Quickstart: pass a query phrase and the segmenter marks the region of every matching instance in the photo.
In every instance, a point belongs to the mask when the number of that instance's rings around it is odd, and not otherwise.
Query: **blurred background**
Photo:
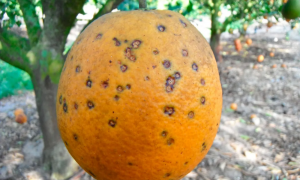
[[[147,9],[171,10],[182,14],[198,29],[211,45],[217,61],[223,90],[223,109],[220,128],[213,145],[205,159],[190,173],[182,179],[189,180],[211,179],[222,180],[256,180],[283,179],[300,180],[300,74],[300,40],[299,17],[288,19],[284,18],[281,12],[284,5],[288,1],[282,0],[147,0]],[[48,109],[53,114],[55,102],[47,102],[46,96],[56,97],[55,92],[56,87],[65,57],[79,34],[88,24],[101,15],[111,12],[135,10],[139,8],[139,2],[134,0],[82,0],[77,3],[66,0],[59,1],[25,0],[0,0],[0,134],[0,180],[9,179],[16,180],[51,179],[44,165],[43,149],[50,147],[46,142],[55,142],[60,140],[44,135],[48,133],[43,126],[44,121],[52,118],[43,116]],[[94,179],[80,169],[67,179]],[[48,17],[59,17],[59,26],[54,26]],[[53,35],[48,35],[52,25]],[[54,6],[51,2],[59,4]],[[54,92],[46,92],[47,89]],[[49,85],[40,85],[44,83]]]

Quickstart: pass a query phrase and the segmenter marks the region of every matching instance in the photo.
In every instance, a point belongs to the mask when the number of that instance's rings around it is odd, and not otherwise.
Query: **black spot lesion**
[[[195,63],[192,64],[192,68],[194,71],[198,71],[198,65]]]
[[[126,72],[128,68],[128,66],[126,65],[121,65],[120,68],[121,72]]]
[[[206,151],[207,146],[205,142],[203,142],[201,147],[201,151],[202,153],[205,149]]]
[[[115,41],[115,46],[120,46],[121,44],[121,43],[116,37],[112,39],[114,40],[112,41]]]
[[[77,67],[76,65],[75,72],[78,73],[79,73],[81,69],[82,68],[78,65]]]
[[[74,105],[74,109],[77,110],[78,109],[78,105],[75,101]]]
[[[68,111],[68,106],[66,102],[64,102],[63,107],[64,112],[67,113]]]
[[[78,135],[74,133],[73,136],[73,138],[76,142],[78,139]]]
[[[194,116],[194,112],[192,111],[191,110],[188,114],[189,119],[190,118],[193,118]]]
[[[201,104],[204,105],[205,105],[206,99],[203,95],[200,99]]]
[[[104,35],[100,33],[96,35],[95,40],[100,40],[102,37]]]
[[[188,51],[186,49],[182,49],[182,55],[183,57],[187,57],[188,55]]]
[[[162,131],[161,136],[165,138],[166,136],[167,138],[168,132],[167,131]]]
[[[175,108],[170,106],[166,106],[164,109],[164,113],[170,116],[174,114],[175,112]]]
[[[200,81],[201,85],[203,85],[204,87],[205,83],[205,80],[202,78]]]
[[[169,138],[167,141],[167,145],[171,146],[171,145],[175,143],[175,140],[173,138]]]
[[[115,101],[117,101],[121,98],[117,95],[115,95],[114,98]]]
[[[68,145],[67,141],[64,141],[64,143],[67,147]]]
[[[140,44],[141,46],[142,41],[138,40],[134,40],[131,45],[133,46],[131,47],[135,49],[139,48]]]
[[[90,109],[93,109],[95,106],[93,102],[92,101],[88,101],[87,103],[87,107]]]
[[[101,84],[101,85],[105,90],[109,85],[109,83],[107,79],[105,82],[104,80]]]
[[[162,63],[165,68],[167,69],[171,67],[171,62],[168,60],[164,60]]]
[[[180,23],[181,23],[183,27],[187,27],[187,25],[184,21],[180,19]]]
[[[164,178],[170,177],[171,175],[171,173],[166,173],[164,176]]]
[[[113,127],[113,129],[116,125],[118,123],[114,120],[112,119],[108,121],[109,126]]]
[[[88,172],[92,177],[96,178],[95,174],[91,171],[89,169]]]
[[[131,85],[129,84],[127,84],[126,87],[126,89],[130,90],[131,89]]]
[[[188,161],[187,161],[183,164],[186,165],[188,164]]]
[[[157,28],[160,32],[164,32],[166,30],[165,26],[161,25],[160,24]]]
[[[92,81],[88,78],[86,82],[86,86],[90,88],[92,87]]]
[[[62,104],[62,95],[60,95],[59,100],[59,104]]]
[[[128,162],[129,167],[130,166],[133,166],[133,163],[132,162]]]
[[[177,79],[180,79],[181,77],[181,76],[180,72],[175,72],[174,76],[176,80]]]
[[[158,49],[154,49],[153,52],[154,56],[155,55],[159,54],[159,50]]]
[[[117,91],[118,92],[122,92],[123,90],[123,88],[120,84],[119,87],[118,85],[116,89]]]

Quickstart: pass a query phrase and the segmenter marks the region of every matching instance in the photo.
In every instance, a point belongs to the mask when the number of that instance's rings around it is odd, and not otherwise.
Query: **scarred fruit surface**
[[[98,180],[179,180],[192,170],[204,157],[210,148],[217,132],[221,115],[222,99],[222,93],[217,66],[213,53],[208,43],[194,26],[180,14],[169,11],[138,11],[110,13],[101,17],[88,26],[78,37],[69,53],[60,79],[57,97],[57,119],[62,138],[69,152],[84,170]]]

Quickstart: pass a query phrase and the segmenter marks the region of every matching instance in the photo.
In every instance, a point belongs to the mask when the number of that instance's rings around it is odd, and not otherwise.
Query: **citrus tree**
[[[61,139],[57,126],[55,105],[57,86],[60,74],[65,58],[64,51],[67,37],[75,23],[77,15],[81,13],[86,0],[0,0],[0,17],[1,21],[0,32],[0,59],[26,72],[30,75],[34,88],[35,95],[40,124],[43,135],[44,144],[43,161],[46,169],[52,174],[52,178],[63,179],[74,173],[78,169],[76,164],[67,151]],[[123,0],[112,0],[102,1],[94,0],[95,3],[99,5],[99,10],[91,21],[117,7]],[[26,37],[22,37],[12,31],[13,27],[22,25],[22,21],[26,27]]]

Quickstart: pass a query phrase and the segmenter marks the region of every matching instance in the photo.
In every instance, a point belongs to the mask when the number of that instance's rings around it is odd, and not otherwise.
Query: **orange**
[[[14,112],[15,117],[15,121],[20,124],[23,124],[27,122],[27,117],[24,113],[23,109],[16,109]]]
[[[256,63],[253,67],[253,69],[258,69],[258,65]]]
[[[286,68],[288,66],[286,64],[282,64],[281,66],[282,68]]]
[[[274,57],[275,56],[274,52],[270,52],[269,56],[270,54],[270,57]]]
[[[240,40],[241,39],[235,39],[234,41],[235,47],[238,52],[241,51],[242,47]]]
[[[259,62],[263,62],[264,60],[264,56],[263,55],[259,55],[257,58],[258,63]]]
[[[252,44],[252,40],[249,38],[246,40],[246,44],[250,46]]]
[[[266,19],[268,18],[268,15],[264,15],[263,18]]]
[[[238,107],[236,103],[232,103],[230,106],[231,109],[235,111],[235,109],[236,111]]]
[[[117,12],[104,15],[93,22],[78,37],[68,55],[60,79],[57,96],[57,119],[62,138],[69,152],[84,170],[98,180],[178,180],[194,169],[204,157],[210,148],[217,133],[220,120],[222,104],[222,92],[216,60],[210,47],[206,40],[194,26],[180,14],[170,11],[148,10],[136,10],[138,11]]]
[[[253,119],[257,117],[257,115],[255,114],[251,114],[250,119]]]
[[[278,66],[275,64],[274,64],[270,67],[275,68]]]
[[[274,24],[270,21],[268,21],[267,26],[269,28],[271,28],[273,25]]]

